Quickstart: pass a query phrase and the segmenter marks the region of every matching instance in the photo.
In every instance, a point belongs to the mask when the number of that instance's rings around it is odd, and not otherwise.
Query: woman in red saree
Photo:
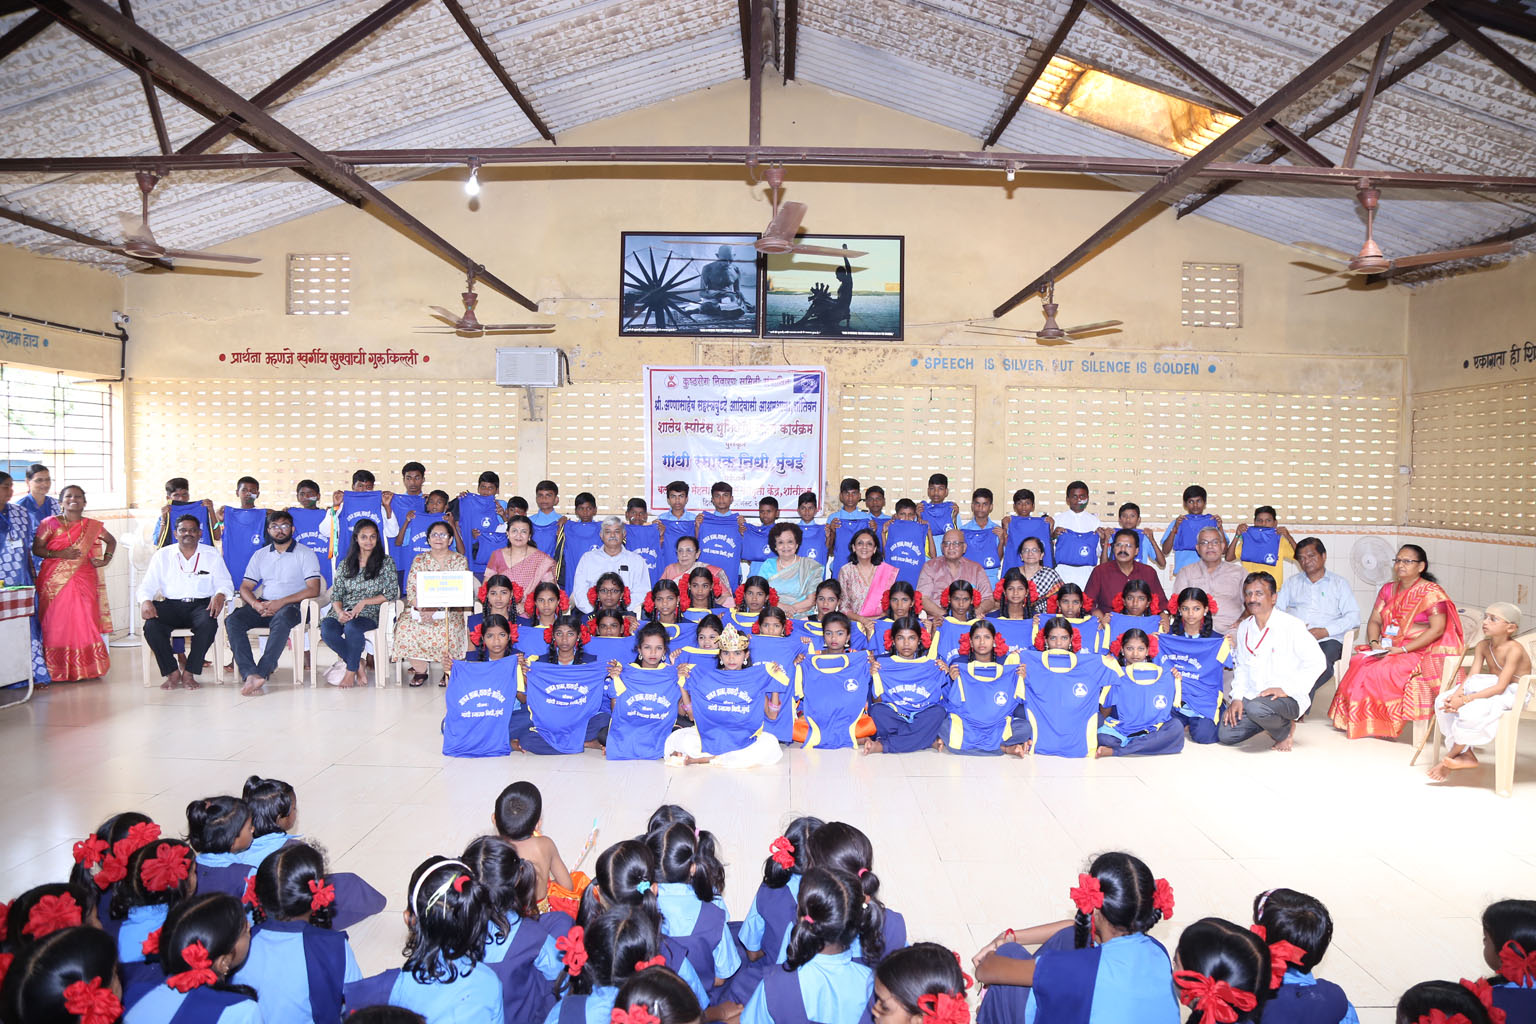
[[[1378,654],[1358,647],[1328,712],[1335,726],[1346,731],[1349,737],[1397,737],[1405,723],[1431,718],[1446,656],[1458,657],[1463,653],[1464,641],[1459,615],[1452,601],[1430,573],[1426,553],[1421,547],[1409,544],[1399,549],[1394,564],[1395,581],[1381,588],[1366,627],[1366,641]]]
[[[42,559],[37,575],[37,599],[45,659],[53,682],[93,679],[105,675],[111,663],[101,635],[112,630],[103,574],[97,571],[111,562],[117,543],[102,522],[84,517],[85,493],[78,485],[69,485],[59,494],[63,515],[46,517],[38,526],[32,554]]]

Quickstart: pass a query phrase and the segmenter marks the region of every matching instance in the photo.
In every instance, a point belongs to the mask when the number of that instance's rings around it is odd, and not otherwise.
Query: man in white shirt
[[[1083,533],[1095,532],[1100,536],[1094,548],[1096,553],[1110,532],[1096,515],[1085,510],[1090,496],[1087,484],[1081,481],[1072,481],[1066,491],[1067,510],[1056,514],[1051,535],[1053,541],[1064,531]],[[1076,566],[1057,563],[1055,571],[1063,582],[1069,582],[1085,589],[1095,565]]]
[[[1223,712],[1218,729],[1218,742],[1230,745],[1240,743],[1262,731],[1272,736],[1275,751],[1291,751],[1295,722],[1310,706],[1310,686],[1324,665],[1324,654],[1302,620],[1276,609],[1277,589],[1273,576],[1263,571],[1248,574],[1241,589],[1247,616],[1237,626],[1234,645],[1235,663],[1229,702]]]
[[[184,514],[175,523],[176,544],[156,550],[135,595],[141,604],[145,638],[163,676],[162,689],[200,688],[197,675],[201,672],[206,655],[216,636],[219,616],[226,602],[234,596],[233,582],[222,558],[212,546],[201,543],[201,525],[196,517]],[[194,633],[187,651],[186,669],[180,669],[172,647],[172,630],[191,629]]]
[[[1305,623],[1325,657],[1325,666],[1311,688],[1311,696],[1332,677],[1335,664],[1343,655],[1343,639],[1348,632],[1359,627],[1361,620],[1360,609],[1349,583],[1340,576],[1326,569],[1326,550],[1320,538],[1309,536],[1294,544],[1294,557],[1303,572],[1287,574],[1280,590],[1276,608],[1299,618]]]
[[[571,600],[584,614],[594,611],[587,594],[600,576],[607,572],[615,573],[622,579],[630,594],[629,609],[638,616],[651,585],[651,577],[646,561],[642,556],[624,547],[625,527],[623,520],[616,516],[610,516],[603,521],[600,531],[601,548],[591,550],[582,556],[572,577]]]

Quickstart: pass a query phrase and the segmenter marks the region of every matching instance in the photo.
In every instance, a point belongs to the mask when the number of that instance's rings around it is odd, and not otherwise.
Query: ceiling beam
[[[252,104],[265,109],[363,40],[367,38],[416,5],[421,0],[388,0],[384,4],[297,63],[250,98]],[[224,117],[177,151],[183,154],[197,154],[205,152],[237,130],[239,123],[234,117]]]
[[[1397,67],[1383,78],[1375,91],[1379,95],[1435,59],[1455,44],[1455,37],[1448,34],[1443,36]],[[1303,139],[1312,139],[1357,110],[1364,96],[1363,91],[1352,96],[1349,100],[1302,131]],[[1218,182],[1204,192],[1185,201],[1177,207],[1176,218],[1183,218],[1242,183],[1236,179],[1228,179]],[[1281,143],[1273,143],[1270,151],[1260,159],[1251,162],[1263,165],[1274,164],[1290,151]]]
[[[749,122],[748,126],[749,148],[755,149],[761,145],[763,47],[761,15],[763,0],[748,0],[748,40]]]
[[[1380,11],[1289,82],[1255,107],[1238,122],[1200,151],[1183,161],[1176,170],[1161,178],[1105,224],[1027,285],[994,309],[993,317],[1001,317],[1064,272],[1074,267],[1085,257],[1125,229],[1176,189],[1213,163],[1226,151],[1343,67],[1364,48],[1372,45],[1402,21],[1427,5],[1430,0],[1391,0]]]
[[[729,145],[725,146],[631,146],[338,150],[323,155],[344,165],[440,166],[465,164],[472,158],[484,165],[604,164],[637,166],[655,164],[741,164],[754,157],[759,161],[804,166],[843,166],[970,170],[1014,170],[1025,173],[1162,177],[1179,172],[1189,177],[1332,186],[1353,190],[1366,177],[1375,187],[1480,192],[1536,193],[1536,177],[1421,172],[1373,168],[1317,167],[1246,162],[1215,162],[1190,170],[1177,158],[1129,158],[1012,152],[1001,150],[941,150]],[[190,170],[259,170],[308,167],[308,158],[289,152],[157,156],[45,157],[0,158],[0,176],[10,174],[132,172],[144,170],[162,174]]]
[[[150,74],[141,68],[138,73],[145,96],[156,138],[162,154],[170,154],[172,149],[158,97]],[[118,5],[123,15],[131,21],[135,20],[132,11],[130,0],[118,0]]]
[[[467,273],[474,269],[479,279],[530,310],[537,311],[537,304],[497,277],[362,178],[351,167],[311,144],[217,79],[100,0],[37,0],[38,6],[109,53],[125,49],[136,52],[155,80],[170,89],[193,97],[206,107],[242,122],[244,131],[274,150],[291,153],[303,159],[302,170],[316,175],[325,185],[344,195],[350,195],[387,223],[417,238],[428,248]]]
[[[799,24],[799,0],[785,0],[784,25],[784,48],[783,81],[787,82],[795,79],[795,66]]]
[[[53,19],[45,13],[39,11],[32,14],[0,37],[0,60],[3,60],[35,37],[44,29],[53,23]]]
[[[1448,31],[1483,57],[1515,80],[1528,91],[1536,94],[1536,71],[1516,56],[1449,9],[1438,3],[1429,8],[1428,13]]]
[[[113,246],[117,243],[93,237],[66,227],[15,210],[0,206],[0,217],[39,231],[67,239],[90,247],[105,248]],[[124,253],[122,255],[162,269],[170,270],[174,269],[174,265],[165,259],[134,256]]]
[[[752,15],[751,6],[751,0],[737,0],[740,29],[743,64],[743,77],[747,78],[751,76],[752,63],[750,52],[750,42],[751,30],[750,23]]]
[[[459,0],[441,0],[478,53],[498,80],[514,100],[529,121],[544,139],[551,142],[555,141],[553,134],[511,78],[499,59],[463,8]]]
[[[1084,7],[1086,0],[1072,0],[1071,6],[1042,51],[1038,59],[1005,109],[984,140],[983,148],[994,146],[1009,125],[1074,26]]]
[[[1130,33],[1203,86],[1240,116],[1247,116],[1253,109],[1253,104],[1210,70],[1112,0],[1087,0],[1100,12]],[[1305,161],[1316,166],[1332,166],[1331,162],[1288,128],[1273,118],[1263,123],[1263,129]]]
[[[1452,0],[1448,5],[1469,21],[1484,27],[1500,31],[1536,42],[1536,15],[1528,14],[1522,9],[1484,0]]]
[[[1392,39],[1392,34],[1388,33],[1378,44],[1375,56],[1362,92],[1359,106],[1352,125],[1351,133],[1342,162],[1346,166],[1354,166],[1368,121],[1370,110],[1380,79],[1382,70]]]

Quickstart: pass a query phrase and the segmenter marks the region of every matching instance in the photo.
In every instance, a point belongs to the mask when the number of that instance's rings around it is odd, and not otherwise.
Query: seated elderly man
[[[1247,615],[1237,627],[1233,648],[1235,661],[1229,702],[1223,711],[1218,728],[1218,742],[1229,745],[1241,743],[1263,730],[1274,740],[1274,750],[1291,751],[1295,723],[1310,706],[1310,686],[1324,664],[1324,655],[1303,621],[1276,608],[1277,591],[1273,576],[1266,571],[1247,574],[1242,590]]]
[[[162,689],[197,689],[206,654],[216,638],[219,617],[226,602],[234,597],[234,585],[223,559],[213,547],[202,542],[201,523],[191,514],[179,517],[175,524],[176,544],[156,550],[135,595],[140,602],[144,636],[163,677]],[[191,629],[194,633],[187,651],[186,669],[179,668],[173,649],[172,630]]]
[[[615,515],[603,519],[600,531],[601,546],[582,555],[573,576],[570,597],[573,604],[587,614],[594,610],[587,593],[604,573],[611,572],[619,576],[630,593],[629,610],[638,616],[651,586],[651,579],[648,565],[643,557],[625,547],[625,525],[623,520]]]
[[[959,580],[970,583],[975,590],[975,605],[977,611],[984,614],[995,609],[996,603],[992,597],[992,587],[985,568],[979,563],[965,556],[966,548],[964,533],[958,528],[951,528],[943,534],[940,557],[929,559],[921,569],[916,588],[922,596],[930,615],[940,615],[941,596],[945,594],[951,584]]]
[[[1186,588],[1198,588],[1217,601],[1217,610],[1213,616],[1213,627],[1217,633],[1229,634],[1243,611],[1243,589],[1246,573],[1238,563],[1224,561],[1226,542],[1220,530],[1214,527],[1206,527],[1197,534],[1196,547],[1198,559],[1178,571],[1174,578],[1172,590],[1175,599]]]
[[[1287,575],[1279,591],[1277,608],[1302,620],[1316,640],[1325,658],[1325,666],[1311,688],[1311,696],[1332,677],[1335,664],[1342,656],[1344,635],[1360,626],[1360,609],[1349,583],[1339,575],[1326,569],[1326,549],[1320,539],[1308,536],[1295,545],[1295,558],[1302,571]]]

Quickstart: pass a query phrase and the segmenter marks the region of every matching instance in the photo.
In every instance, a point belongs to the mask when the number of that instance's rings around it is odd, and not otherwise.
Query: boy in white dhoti
[[[1449,746],[1446,757],[1429,769],[1430,780],[1444,781],[1449,771],[1472,768],[1480,764],[1471,748],[1494,741],[1501,717],[1513,708],[1518,679],[1531,672],[1530,658],[1514,637],[1519,629],[1521,610],[1512,603],[1497,602],[1488,607],[1482,622],[1483,639],[1475,650],[1470,673],[1461,683],[1450,686],[1436,698],[1435,709],[1438,725]]]

